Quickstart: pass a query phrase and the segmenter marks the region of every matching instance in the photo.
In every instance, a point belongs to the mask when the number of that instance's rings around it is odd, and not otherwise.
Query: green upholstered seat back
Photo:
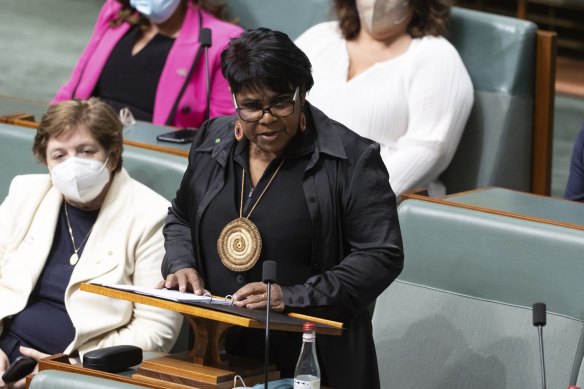
[[[396,280],[378,299],[373,318],[373,328],[382,388],[450,389],[455,388],[484,388],[495,389],[539,387],[540,381],[538,331],[532,324],[532,312],[530,308],[477,298],[449,291],[445,291],[418,284]],[[547,314],[547,324],[543,329],[547,369],[548,388],[567,388],[573,370],[572,366],[575,360],[581,360],[578,345],[583,327],[582,321],[556,314]]]
[[[544,330],[548,368],[548,387],[567,387],[570,376],[576,374],[582,360],[582,350],[578,348],[584,319],[584,285],[581,281],[584,270],[584,231],[419,200],[404,200],[398,210],[404,244],[405,267],[397,282],[391,286],[378,298],[373,318],[374,335],[382,376],[382,387],[448,388],[473,386],[491,388],[533,387],[539,383],[537,330],[531,324],[531,305],[539,301],[546,302],[548,311],[548,324]],[[422,377],[415,378],[413,369],[407,365],[412,363]]]
[[[584,295],[584,284],[581,280],[584,273],[584,262],[581,257],[584,252],[584,231],[580,230],[446,205],[417,200],[406,200],[398,207],[406,257],[406,266],[399,279],[461,294],[528,307],[539,300],[545,302],[549,311],[584,320],[584,305],[581,300]]]
[[[293,39],[297,37],[311,26],[331,18],[331,0],[326,0],[226,0],[228,20],[235,20],[242,28],[251,29],[261,27],[265,27],[285,32]]]
[[[31,381],[29,389],[101,389],[105,388],[120,389],[139,389],[148,387],[121,382],[99,377],[95,377],[87,375],[57,370],[43,370],[35,375]]]
[[[441,177],[450,194],[479,187],[496,186],[526,191],[530,191],[531,171],[531,154],[533,119],[533,104],[535,73],[535,52],[537,27],[534,23],[508,17],[454,7],[450,23],[448,38],[458,51],[469,73],[475,89],[475,102],[459,146],[451,164]]]
[[[177,190],[179,186],[187,166],[188,162],[187,158],[180,156],[145,149],[126,145],[124,146],[123,161],[123,165],[128,171],[133,178],[151,188],[161,195],[169,200],[174,199]]]
[[[45,166],[36,162],[32,155],[32,148],[35,131],[30,129],[4,124],[0,124],[0,202],[4,200],[8,192],[10,184],[14,176],[23,174],[44,173],[48,173]]]
[[[187,165],[187,158],[131,146],[124,146],[123,165],[132,177],[146,185],[169,200],[173,199],[178,188]],[[0,202],[6,197],[12,177],[20,174],[41,173],[47,173],[46,166],[37,163],[32,156],[32,148],[35,131],[30,129],[11,125],[0,124]]]

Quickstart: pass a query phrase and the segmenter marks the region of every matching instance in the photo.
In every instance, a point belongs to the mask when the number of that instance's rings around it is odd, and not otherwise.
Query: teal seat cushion
[[[405,268],[400,276],[401,280],[475,297],[529,307],[538,300],[545,302],[549,311],[559,314],[584,320],[584,305],[581,300],[584,295],[584,262],[581,257],[584,252],[584,231],[447,205],[418,200],[406,200],[399,205],[398,212],[405,251]]]
[[[500,93],[517,96],[533,96],[534,92],[535,62],[535,50],[537,25],[529,21],[456,7],[452,9],[449,26],[448,38],[457,49],[467,69],[476,90]]]
[[[498,92],[475,90],[473,106],[459,145],[451,163],[441,177],[449,193],[456,193],[482,187],[494,186],[530,192],[531,182],[532,148],[533,98],[525,96],[514,96]]]
[[[107,379],[69,372],[54,370],[43,370],[34,376],[30,384],[29,389],[101,389],[105,388],[118,389],[138,389],[147,387]]]
[[[22,174],[47,173],[47,170],[45,166],[36,162],[32,155],[32,148],[35,131],[30,129],[0,123],[0,202],[7,196],[10,184],[14,176]]]
[[[172,200],[175,196],[187,166],[188,162],[186,157],[179,156],[126,145],[124,145],[123,164],[133,178],[149,187],[167,199]]]
[[[486,186],[496,186],[525,191],[531,191],[533,112],[533,102],[536,59],[535,55],[537,26],[533,22],[455,7],[452,13],[447,37],[459,53],[471,78],[475,91],[473,107],[458,148],[451,163],[441,177],[449,194]]]
[[[378,299],[373,319],[373,332],[377,353],[382,388],[450,389],[461,388],[501,389],[510,388],[540,388],[539,347],[537,329],[532,326],[532,312],[529,308],[465,295],[398,280],[391,285]],[[572,372],[572,364],[579,354],[578,345],[583,328],[582,320],[555,314],[547,314],[547,325],[543,330],[547,368],[547,382],[549,388],[567,388]],[[436,270],[430,263],[427,271]]]

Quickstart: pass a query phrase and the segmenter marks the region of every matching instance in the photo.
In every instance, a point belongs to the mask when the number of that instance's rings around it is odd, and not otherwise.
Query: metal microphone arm
[[[265,333],[265,351],[264,382],[264,388],[268,389],[268,381],[269,359],[269,325],[271,293],[271,284],[276,282],[276,272],[277,266],[276,262],[272,261],[265,261],[263,264],[263,282],[267,284],[266,303],[267,303],[266,310]]]

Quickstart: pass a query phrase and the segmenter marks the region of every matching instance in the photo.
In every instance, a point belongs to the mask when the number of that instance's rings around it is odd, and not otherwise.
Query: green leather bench
[[[474,104],[459,146],[453,160],[441,178],[450,194],[479,187],[496,186],[525,191],[531,191],[533,124],[536,57],[536,37],[537,27],[533,22],[455,7],[452,11],[448,38],[458,51],[470,75],[475,91]]]
[[[540,385],[539,355],[537,329],[532,326],[531,305],[536,302],[546,302],[548,311],[547,324],[543,331],[546,357],[548,387],[567,388],[570,380],[578,375],[583,353],[581,337],[584,329],[584,284],[582,280],[584,273],[584,231],[420,200],[404,200],[398,210],[404,243],[405,269],[398,279],[378,298],[372,322],[383,388],[452,388],[476,387],[485,388],[513,388],[536,387]]]
[[[104,378],[57,370],[43,370],[34,376],[28,388],[31,389],[102,389],[106,388],[117,389],[138,389],[147,387],[112,380]]]
[[[187,159],[183,157],[136,147],[124,145],[123,164],[133,178],[143,183],[169,200],[173,199],[178,188],[187,165]],[[42,173],[47,173],[46,167],[36,162],[32,155],[32,147],[35,133],[32,129],[0,123],[0,202],[6,197],[10,183],[14,176],[21,174]]]
[[[264,27],[285,32],[291,39],[295,39],[302,33],[310,27],[323,21],[331,19],[332,15],[332,0],[302,0],[298,1],[282,0],[227,0],[227,19],[231,20],[247,29],[251,29],[260,27]]]

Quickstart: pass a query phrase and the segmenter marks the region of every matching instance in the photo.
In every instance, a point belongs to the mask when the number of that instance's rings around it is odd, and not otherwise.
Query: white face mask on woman
[[[379,35],[384,35],[385,32],[404,22],[408,16],[409,8],[409,2],[402,0],[357,0],[356,3],[362,25],[374,36]]]
[[[53,166],[50,170],[52,184],[68,199],[83,204],[89,202],[97,197],[102,191],[110,178],[110,172],[107,167],[108,159],[104,162],[97,160],[79,158],[71,156],[63,162]]]
[[[165,22],[171,17],[178,7],[182,0],[130,0],[130,5],[147,18],[154,24],[159,24]]]

